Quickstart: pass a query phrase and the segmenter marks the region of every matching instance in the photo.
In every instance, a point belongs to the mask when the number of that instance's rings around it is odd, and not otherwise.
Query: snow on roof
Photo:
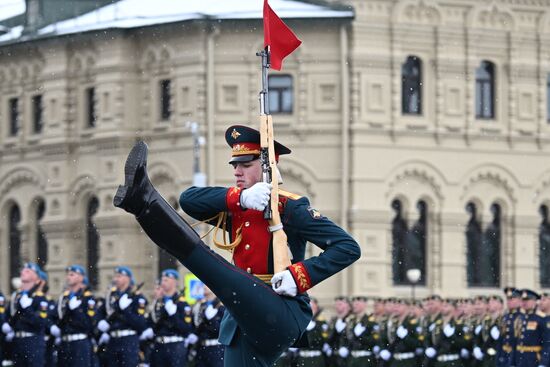
[[[0,21],[13,17],[20,14],[24,13],[26,8],[25,4],[25,0],[2,0],[0,3]]]
[[[38,31],[38,35],[59,35],[111,28],[132,28],[150,25],[205,18],[216,19],[262,19],[263,0],[189,0],[122,0],[116,3],[108,5],[93,11],[71,19],[62,21],[46,26]],[[273,10],[282,18],[344,18],[354,16],[352,11],[334,10],[324,6],[314,5],[292,0],[271,0],[269,3]]]

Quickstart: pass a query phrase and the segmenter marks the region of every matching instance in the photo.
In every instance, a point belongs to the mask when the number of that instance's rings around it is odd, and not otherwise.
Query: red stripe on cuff
[[[313,286],[307,269],[303,263],[299,262],[288,267],[288,269],[291,273],[294,279],[297,286],[299,292],[302,293],[309,289]]]
[[[240,195],[242,190],[240,188],[236,187],[230,187],[227,192],[226,197],[226,204],[229,211],[236,211],[241,209],[240,204]]]

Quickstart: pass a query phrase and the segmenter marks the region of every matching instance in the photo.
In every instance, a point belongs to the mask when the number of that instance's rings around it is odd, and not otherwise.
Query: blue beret
[[[86,272],[83,266],[76,264],[72,265],[71,265],[66,268],[66,272],[73,272],[78,273],[84,276],[86,276]]]
[[[119,273],[120,274],[125,275],[133,279],[133,274],[129,267],[124,266],[120,266],[115,268],[115,273]]]
[[[227,143],[232,149],[232,157],[229,163],[244,162],[248,162],[258,158],[260,154],[260,133],[259,131],[249,127],[240,125],[233,125],[226,130],[225,137]],[[274,141],[275,156],[292,153],[290,149],[276,141]]]
[[[40,267],[35,263],[29,262],[28,262],[24,264],[23,268],[26,268],[32,270],[40,277],[40,272],[42,271]]]
[[[41,270],[40,270],[38,274],[40,279],[45,280],[43,281],[48,281],[48,276],[46,272]]]
[[[527,299],[537,300],[540,299],[540,295],[537,293],[529,289],[522,289],[521,291],[521,295],[522,299],[526,300]]]
[[[177,270],[173,269],[165,269],[161,274],[162,277],[168,277],[176,279],[179,279],[179,274]]]

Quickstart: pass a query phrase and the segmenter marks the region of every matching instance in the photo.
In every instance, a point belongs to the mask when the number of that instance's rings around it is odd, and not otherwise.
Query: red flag
[[[270,46],[271,60],[271,67],[276,70],[281,70],[283,59],[295,50],[301,43],[301,42],[292,31],[277,15],[271,8],[268,3],[268,0],[264,0],[263,14],[264,32],[264,47]]]

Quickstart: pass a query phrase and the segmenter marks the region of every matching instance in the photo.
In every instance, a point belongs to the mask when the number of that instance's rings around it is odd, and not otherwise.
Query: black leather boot
[[[201,241],[200,237],[178,213],[160,195],[149,180],[146,169],[148,147],[143,141],[138,141],[129,154],[125,166],[125,183],[119,187],[113,200],[115,206],[123,209],[134,215],[141,226],[150,238],[160,247],[167,251],[182,262],[188,255]]]

